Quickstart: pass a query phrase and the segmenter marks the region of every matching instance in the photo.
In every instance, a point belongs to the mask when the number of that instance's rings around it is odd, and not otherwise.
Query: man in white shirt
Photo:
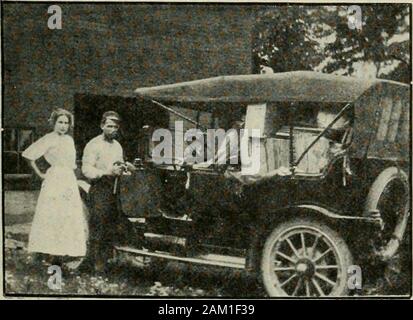
[[[113,246],[124,241],[123,237],[127,237],[133,235],[133,227],[127,218],[119,208],[118,200],[118,177],[126,170],[135,170],[134,166],[129,163],[124,163],[123,152],[122,147],[116,139],[120,124],[120,116],[115,111],[108,111],[103,114],[101,124],[102,133],[88,142],[83,152],[82,165],[82,172],[91,182],[91,187],[89,191],[89,197],[90,217],[89,228],[90,232],[89,239],[89,249],[90,257],[94,262],[97,271],[103,271],[106,261],[111,258]]]

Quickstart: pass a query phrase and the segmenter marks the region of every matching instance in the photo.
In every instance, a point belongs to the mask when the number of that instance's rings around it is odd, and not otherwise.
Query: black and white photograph
[[[412,234],[411,197],[412,137],[411,98],[412,6],[408,3],[311,3],[229,2],[1,1],[2,230],[2,299],[30,298],[243,299],[319,299],[412,298]],[[208,310],[212,313],[254,315],[254,303]],[[165,306],[158,314],[175,314]]]

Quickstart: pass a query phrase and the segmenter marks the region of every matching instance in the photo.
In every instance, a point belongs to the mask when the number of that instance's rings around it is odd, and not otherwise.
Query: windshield
[[[197,108],[193,108],[189,105],[167,106],[170,108],[168,124],[154,129],[166,129],[169,133],[169,142],[163,139],[153,139],[150,141],[149,148],[147,155],[147,160],[157,161],[160,155],[164,162],[179,164],[180,163],[191,163],[190,157],[196,157],[196,163],[202,163],[208,160],[208,155],[214,155],[218,154],[220,149],[224,148],[222,139],[216,138],[214,143],[210,143],[207,133],[210,129],[219,129],[225,131],[236,128],[239,129],[243,127],[245,108],[237,104],[215,104],[213,109],[203,106]],[[159,154],[153,150],[160,149],[161,145],[170,149],[167,153],[163,152]]]

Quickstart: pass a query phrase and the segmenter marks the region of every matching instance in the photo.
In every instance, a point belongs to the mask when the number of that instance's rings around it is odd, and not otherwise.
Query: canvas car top
[[[240,102],[244,103],[290,101],[302,101],[342,103],[355,101],[359,97],[368,89],[380,83],[390,82],[398,85],[405,86],[404,84],[386,80],[378,79],[367,80],[353,77],[334,75],[310,71],[294,71],[290,72],[269,74],[236,75],[222,76],[198,80],[151,87],[138,88],[134,92],[144,98],[173,102]]]

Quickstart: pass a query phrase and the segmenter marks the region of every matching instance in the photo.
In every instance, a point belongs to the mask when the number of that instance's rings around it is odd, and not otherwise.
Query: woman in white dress
[[[22,154],[24,158],[28,159],[35,173],[43,180],[29,237],[28,251],[58,256],[82,257],[86,255],[87,224],[74,170],[76,166],[76,152],[73,139],[68,133],[69,128],[73,125],[73,115],[65,109],[57,109],[52,114],[49,120],[53,126],[53,132],[47,134],[28,147]],[[36,164],[36,160],[43,156],[50,166],[46,173],[42,173]]]

